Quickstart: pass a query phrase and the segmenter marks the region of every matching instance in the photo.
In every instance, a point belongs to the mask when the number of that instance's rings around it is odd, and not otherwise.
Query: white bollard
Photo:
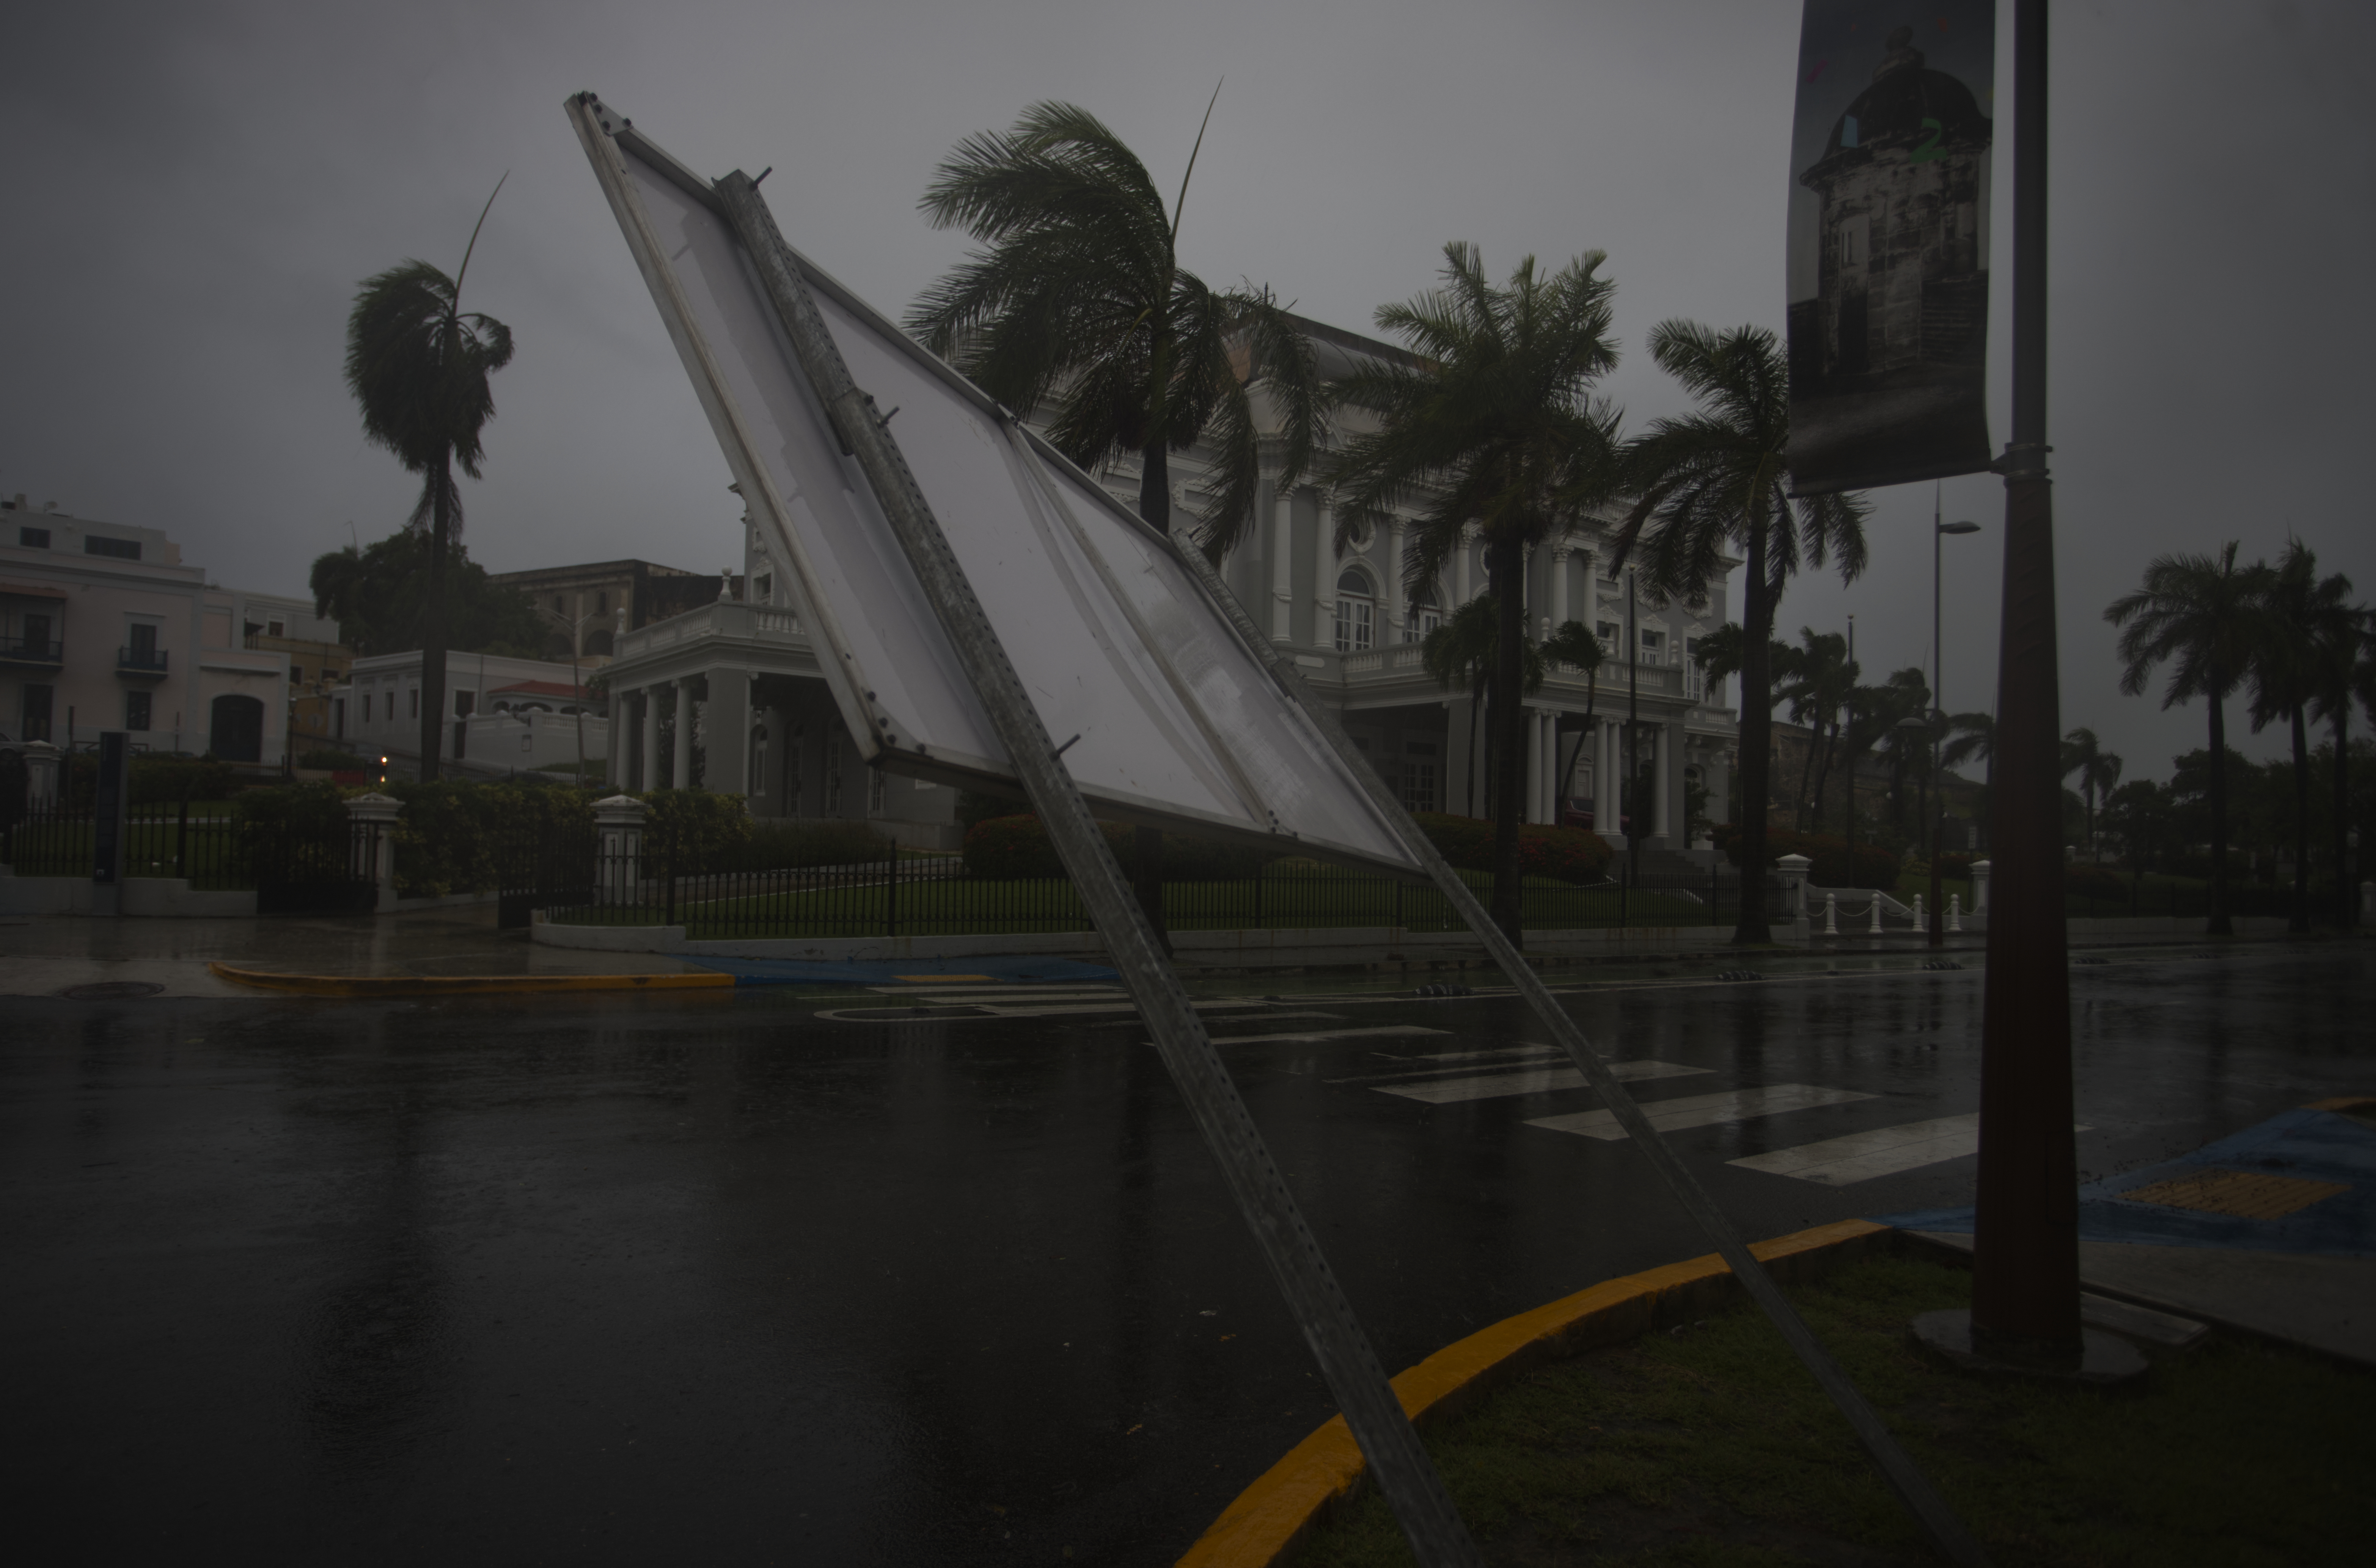
[[[1924,896],[1918,892],[1914,897],[1912,906],[1913,917],[1913,928],[1918,933],[1928,930],[1925,915]]]
[[[1970,869],[1972,885],[1975,896],[1973,911],[1976,916],[1986,916],[1989,907],[1989,889],[1991,868],[1990,861],[1983,860],[1975,862]]]
[[[1961,923],[1961,902],[1960,894],[1952,894],[1947,930],[1951,933],[1961,933],[1963,930]]]
[[[598,851],[596,885],[602,902],[624,904],[637,898],[640,883],[640,847],[647,808],[643,802],[623,793],[593,802]]]
[[[1825,899],[1825,914],[1824,933],[1827,936],[1835,936],[1839,934],[1837,924],[1837,897],[1835,892],[1827,892]]]
[[[1883,894],[1878,890],[1874,890],[1870,906],[1870,921],[1868,935],[1880,935],[1883,933]]]

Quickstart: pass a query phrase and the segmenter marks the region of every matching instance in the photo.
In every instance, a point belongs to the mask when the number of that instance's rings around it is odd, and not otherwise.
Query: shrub
[[[742,798],[698,790],[662,789],[641,796],[647,807],[644,841],[647,850],[676,845],[680,872],[705,872],[741,869],[744,864],[743,856],[752,842],[753,822]],[[564,795],[579,793],[560,786],[540,787]]]
[[[882,861],[891,855],[891,841],[862,822],[825,819],[755,821],[738,863],[744,869],[767,870]]]
[[[335,771],[357,769],[363,766],[363,760],[357,753],[342,748],[317,747],[301,754],[296,759],[295,766],[303,769]]]
[[[1978,858],[1971,853],[1949,852],[1937,857],[1942,877],[1954,880],[1969,880],[1971,867]]]
[[[1842,837],[1802,833],[1769,827],[1767,834],[1767,871],[1785,855],[1799,854],[1810,858],[1809,879],[1815,886],[1871,888],[1889,893],[1896,888],[1902,866],[1887,849],[1859,842],[1851,861],[1846,840]],[[1721,824],[1713,828],[1712,837],[1732,865],[1740,865],[1740,831],[1738,824]]]
[[[1614,853],[1605,840],[1587,829],[1524,824],[1519,828],[1518,861],[1522,874],[1548,876],[1574,883],[1595,882],[1603,879]],[[1441,854],[1455,868],[1481,872],[1493,871],[1494,825],[1488,820],[1424,812],[1414,818]]]
[[[1037,816],[1020,814],[988,818],[976,824],[967,834],[963,850],[966,872],[970,876],[999,880],[1052,879],[1066,874]],[[1163,873],[1167,882],[1233,881],[1253,878],[1263,865],[1280,857],[1252,849],[1166,833],[1163,837]],[[1127,874],[1135,851],[1135,831],[1126,824],[1100,823],[1107,843]]]
[[[211,757],[151,756],[132,758],[129,767],[130,802],[136,805],[176,803],[183,800],[219,801],[231,798],[236,787],[236,770],[229,764]]]
[[[2100,901],[2127,898],[2131,893],[2130,880],[2109,866],[2098,864],[2067,866],[2064,878],[2065,896],[2075,896]]]

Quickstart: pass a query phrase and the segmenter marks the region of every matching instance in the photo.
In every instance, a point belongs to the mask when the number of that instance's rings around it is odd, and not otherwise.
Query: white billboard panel
[[[1063,762],[1099,812],[1414,872],[1421,869],[1361,783],[1243,641],[1176,549],[848,291],[800,260],[824,319],[856,382],[895,422],[890,429],[1050,734],[1066,738]],[[571,113],[757,522],[796,579],[800,610],[846,720],[870,761],[896,771],[952,781],[1014,781],[1003,747],[857,464],[846,455],[710,189],[601,105],[573,103]]]

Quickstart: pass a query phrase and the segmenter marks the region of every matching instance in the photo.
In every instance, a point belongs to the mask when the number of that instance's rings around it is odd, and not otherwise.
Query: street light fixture
[[[1942,849],[1945,808],[1943,784],[1939,779],[1945,716],[1942,694],[1942,646],[1941,612],[1942,538],[1980,532],[1980,526],[1971,521],[1939,521],[1938,503],[1934,493],[1934,647],[1931,682],[1932,717],[1930,721],[1932,731],[1931,784],[1936,787],[1936,812],[1926,811],[1927,858],[1930,866],[1928,944],[1934,947],[1943,946],[1942,873],[1939,857]]]

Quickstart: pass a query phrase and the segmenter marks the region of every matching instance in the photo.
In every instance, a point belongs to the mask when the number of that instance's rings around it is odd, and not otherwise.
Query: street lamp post
[[[1941,621],[1942,547],[1943,537],[1967,535],[1979,531],[1979,525],[1969,521],[1942,522],[1938,494],[1934,490],[1934,646],[1932,670],[1932,699],[1930,786],[1935,794],[1935,809],[1927,810],[1925,826],[1930,872],[1928,942],[1932,947],[1943,946],[1942,876],[1940,857],[1943,849],[1945,802],[1940,759],[1946,715],[1943,700],[1942,640]]]

